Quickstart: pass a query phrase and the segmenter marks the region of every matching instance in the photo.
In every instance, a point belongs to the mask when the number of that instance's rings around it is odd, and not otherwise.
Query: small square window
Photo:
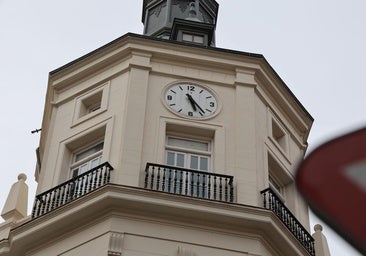
[[[272,133],[271,135],[272,137],[282,149],[283,150],[286,152],[287,150],[287,135],[285,132],[276,121],[272,119],[272,122],[271,127]]]
[[[74,110],[72,126],[79,124],[107,110],[109,91],[110,84],[108,82],[97,88],[91,90],[82,95],[75,98],[75,106]]]
[[[93,112],[96,111],[101,108],[102,96],[102,92],[104,91],[99,91],[99,92],[92,95],[86,98],[81,101],[81,105],[79,115],[79,117],[81,117]]]

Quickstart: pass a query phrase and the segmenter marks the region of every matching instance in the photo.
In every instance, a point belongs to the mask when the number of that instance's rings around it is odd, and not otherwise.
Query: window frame
[[[99,158],[99,163],[98,165],[102,163],[103,152],[104,148],[104,140],[100,139],[99,140],[92,142],[87,145],[72,152],[71,162],[69,168],[69,179],[71,179],[80,175],[90,170],[95,167],[90,168],[90,165],[92,161],[98,158]],[[80,160],[76,161],[78,155],[99,146],[101,144],[103,144],[100,150],[96,152],[90,154]],[[82,173],[80,173],[80,167],[87,163],[88,167],[86,171]],[[78,169],[78,174],[74,176],[74,172]]]
[[[267,151],[267,168],[268,174],[267,178],[268,186],[279,198],[284,204],[288,198],[288,187],[294,182],[291,176],[285,166],[269,151]]]
[[[204,45],[205,44],[205,40],[206,38],[204,34],[192,33],[193,32],[182,31],[182,41],[185,42],[193,43],[201,45]],[[193,39],[191,40],[185,40],[185,36],[189,36]],[[202,39],[202,42],[199,42],[195,41],[195,38],[199,38]]]
[[[84,122],[93,118],[98,115],[107,111],[108,103],[109,105],[109,101],[110,81],[103,84],[91,89],[84,93],[78,96],[74,100],[74,110],[72,122],[71,127],[72,128]]]
[[[203,171],[205,172],[212,172],[213,168],[213,164],[212,139],[202,138],[194,138],[189,136],[185,136],[173,135],[168,134],[166,137],[165,148],[164,152],[165,156],[165,162],[167,165],[168,161],[168,152],[179,153],[185,154],[185,155],[190,157],[185,157],[184,165],[186,165],[183,167],[175,165],[174,166],[176,167],[201,171],[200,169],[192,169],[190,166],[191,156],[206,157],[208,158],[207,165],[207,170]],[[196,149],[189,148],[170,145],[168,144],[169,140],[169,138],[173,138],[175,139],[188,141],[199,142],[207,143],[208,147],[208,150],[206,151]]]

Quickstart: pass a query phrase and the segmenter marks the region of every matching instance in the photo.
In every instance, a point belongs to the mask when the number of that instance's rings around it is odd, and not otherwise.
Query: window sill
[[[71,128],[73,128],[99,115],[107,111],[107,108],[101,108],[93,112],[87,114],[81,117],[74,121],[72,125],[71,124]]]

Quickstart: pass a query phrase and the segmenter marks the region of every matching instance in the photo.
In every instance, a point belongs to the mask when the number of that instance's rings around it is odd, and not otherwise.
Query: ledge
[[[166,223],[178,223],[191,226],[204,227],[208,229],[213,229],[232,234],[250,234],[257,237],[281,255],[307,255],[305,250],[271,211],[261,208],[243,205],[187,197],[120,185],[108,184],[80,198],[50,212],[27,222],[11,230],[9,239],[2,242],[9,244],[9,254],[3,255],[21,255],[31,248],[35,248],[81,226],[90,223],[103,216],[110,216],[116,213],[134,218],[164,221]],[[1,249],[6,252],[6,247]]]

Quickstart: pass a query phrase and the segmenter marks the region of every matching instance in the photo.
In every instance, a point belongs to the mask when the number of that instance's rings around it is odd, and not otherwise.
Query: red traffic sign
[[[296,179],[297,187],[307,201],[311,209],[324,221],[361,252],[366,255],[366,128],[362,129],[332,140],[322,145],[309,154],[299,166],[297,172]]]

